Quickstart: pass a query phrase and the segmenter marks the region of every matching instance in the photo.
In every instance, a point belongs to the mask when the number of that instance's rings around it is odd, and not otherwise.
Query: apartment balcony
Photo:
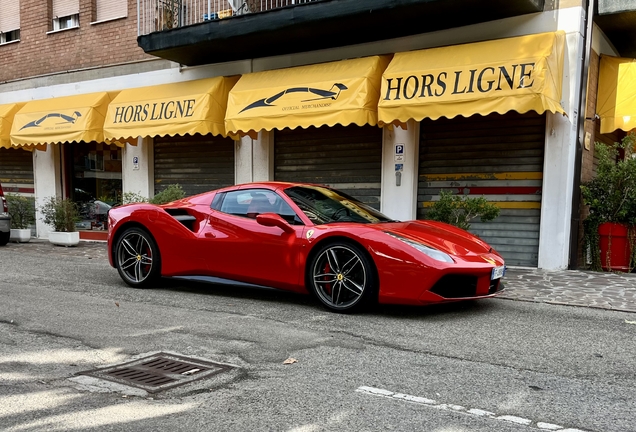
[[[627,57],[636,58],[636,0],[599,0],[596,5],[597,9],[594,20],[609,39],[622,57]]]
[[[138,0],[138,44],[148,54],[190,66],[311,51],[407,36],[543,11],[544,0],[306,0]]]

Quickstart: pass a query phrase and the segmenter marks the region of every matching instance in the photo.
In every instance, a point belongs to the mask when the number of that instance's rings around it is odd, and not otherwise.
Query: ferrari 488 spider
[[[401,222],[390,219],[376,210],[339,191],[319,185],[267,182],[238,185],[201,194],[160,206],[142,203],[112,208],[109,212],[109,228],[108,247],[110,264],[116,268],[124,282],[134,287],[149,287],[161,277],[184,277],[202,280],[248,284],[314,294],[323,305],[332,310],[344,312],[355,309],[370,301],[413,305],[491,297],[500,293],[505,267],[503,258],[487,244],[470,233],[443,223],[423,220]]]

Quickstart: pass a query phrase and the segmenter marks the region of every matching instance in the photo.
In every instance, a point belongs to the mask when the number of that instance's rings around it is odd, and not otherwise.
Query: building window
[[[54,31],[67,29],[72,28],[79,27],[79,14],[70,15],[61,17],[55,17],[53,20],[53,29]]]
[[[57,31],[66,29],[79,27],[79,0],[51,0],[52,24],[52,30]]]
[[[0,44],[2,44],[19,40],[20,36],[20,2],[15,0],[0,0]]]
[[[3,44],[16,41],[19,41],[20,37],[20,30],[15,30],[4,33],[0,33],[0,44]]]

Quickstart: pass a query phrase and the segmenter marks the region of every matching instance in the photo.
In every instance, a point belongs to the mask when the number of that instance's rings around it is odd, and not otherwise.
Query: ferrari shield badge
[[[313,236],[314,230],[310,229],[311,230],[308,230],[306,234],[306,238],[309,239]]]

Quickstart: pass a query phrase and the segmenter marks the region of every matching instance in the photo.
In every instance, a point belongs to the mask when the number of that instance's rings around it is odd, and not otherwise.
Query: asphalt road
[[[426,431],[437,432],[562,430],[608,432],[636,432],[636,314],[499,299],[421,308],[383,307],[358,315],[339,315],[325,311],[310,297],[275,291],[197,284],[169,283],[159,288],[147,290],[128,289],[105,261],[85,256],[40,253],[0,247],[0,429],[8,431],[74,430],[195,431]],[[139,390],[76,375],[82,371],[122,362],[161,351],[180,354],[236,366],[231,371],[152,395]],[[283,364],[290,357],[297,362]]]

